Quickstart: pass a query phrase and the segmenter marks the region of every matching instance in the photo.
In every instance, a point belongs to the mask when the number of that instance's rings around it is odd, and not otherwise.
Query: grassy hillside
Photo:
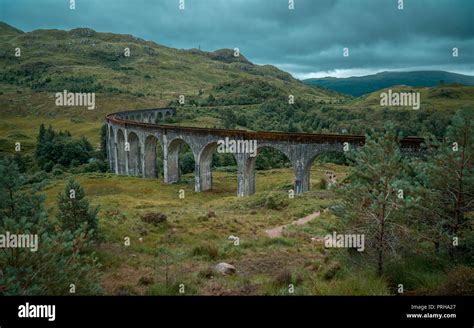
[[[301,197],[288,199],[287,190],[292,184],[292,173],[290,169],[271,170],[257,173],[257,194],[253,197],[244,199],[235,197],[237,183],[235,173],[215,172],[214,176],[215,190],[199,193],[194,193],[192,176],[186,176],[181,184],[166,185],[160,180],[143,179],[94,173],[76,176],[94,205],[100,205],[99,226],[107,238],[97,251],[103,267],[102,285],[106,294],[119,295],[179,295],[179,284],[185,284],[185,294],[216,295],[288,295],[288,283],[294,283],[296,295],[359,294],[365,295],[390,294],[390,287],[381,279],[376,278],[369,271],[355,276],[350,268],[340,268],[335,256],[342,251],[324,249],[323,245],[311,242],[311,237],[325,235],[331,228],[335,219],[332,215],[324,214],[305,226],[291,228],[283,237],[272,239],[265,235],[265,230],[287,223],[327,207],[332,203],[334,195],[331,190],[317,189],[326,169],[334,170],[342,179],[347,175],[348,167],[328,164],[313,168],[311,177],[313,191]],[[55,209],[56,195],[64,189],[65,176],[50,181],[46,191],[46,206],[53,217]],[[222,276],[212,272],[212,268],[221,261],[233,264],[238,269],[235,276]],[[143,222],[140,217],[146,213],[164,213],[168,217],[166,222],[156,225]],[[227,238],[231,235],[238,236],[241,243],[237,246]],[[180,200],[177,193],[184,188],[186,197]],[[337,267],[338,277],[327,276]],[[130,237],[130,246],[124,246],[124,237]]]
[[[264,82],[269,88],[276,91],[271,96],[287,97],[291,94],[299,98],[318,101],[335,97],[335,93],[321,89],[308,87],[287,73],[268,65],[261,66],[253,64],[242,55],[235,57],[233,50],[223,49],[212,52],[206,52],[195,49],[186,50],[170,48],[129,35],[121,35],[109,33],[100,33],[87,28],[79,28],[68,31],[56,30],[37,30],[28,33],[24,33],[2,22],[0,29],[0,82],[2,111],[14,111],[22,110],[37,114],[41,113],[30,108],[29,103],[45,105],[39,112],[53,115],[63,111],[55,109],[52,95],[65,89],[72,92],[97,92],[98,110],[77,114],[95,118],[109,111],[117,111],[132,108],[161,106],[177,99],[178,95],[185,95],[189,99],[207,99],[215,86],[226,85],[234,88],[227,91],[234,94],[239,92],[239,85],[251,83],[257,86]],[[15,48],[21,48],[21,57],[15,57]],[[124,52],[127,47],[131,51],[128,58]]]
[[[467,104],[474,105],[474,86],[467,86],[455,84],[431,87],[421,87],[395,86],[382,89],[359,97],[349,101],[345,105],[350,107],[367,108],[384,108],[380,104],[380,94],[383,92],[388,92],[389,88],[393,92],[406,92],[411,93],[416,92],[420,93],[420,110],[433,109],[443,111],[441,110],[457,109]],[[409,110],[413,107],[406,107],[405,109]]]
[[[474,84],[474,77],[465,75],[442,71],[415,71],[411,72],[383,72],[372,75],[358,77],[336,78],[331,77],[325,78],[308,79],[304,80],[305,84],[323,87],[342,93],[354,96],[360,96],[381,89],[397,85],[401,85],[425,87],[431,87],[439,85],[442,79],[446,84],[456,83],[473,86]]]

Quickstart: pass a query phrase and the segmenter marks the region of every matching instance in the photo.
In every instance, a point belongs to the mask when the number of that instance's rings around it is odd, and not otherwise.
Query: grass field
[[[166,186],[160,179],[145,179],[93,173],[76,176],[92,204],[100,206],[99,225],[105,239],[97,251],[104,272],[101,283],[106,294],[145,294],[150,295],[179,294],[180,284],[184,284],[185,294],[223,295],[228,294],[278,294],[289,294],[288,285],[293,283],[296,294],[388,294],[389,290],[383,281],[368,274],[363,277],[351,275],[347,269],[340,269],[332,251],[325,250],[323,245],[311,242],[311,237],[322,235],[333,225],[334,217],[325,213],[305,226],[291,228],[284,237],[271,239],[265,235],[263,230],[284,224],[329,206],[334,198],[333,191],[317,189],[326,169],[334,170],[342,179],[347,173],[347,167],[330,164],[321,164],[313,167],[311,174],[312,191],[304,195],[289,199],[286,191],[291,188],[293,176],[290,169],[281,169],[257,172],[257,195],[240,199],[236,195],[236,174],[214,171],[214,189],[203,193],[194,193],[193,176],[184,176],[181,183]],[[55,215],[56,195],[63,190],[67,176],[51,181],[45,191],[47,196],[46,205],[51,217]],[[232,276],[222,276],[211,271],[218,262],[226,262],[236,266],[237,274]],[[167,214],[167,221],[156,225],[145,223],[140,219],[141,215],[151,212]],[[240,242],[238,246],[228,239],[231,235],[239,237]],[[268,198],[276,200],[277,207],[268,207]],[[185,199],[179,199],[179,189],[185,190]],[[124,245],[127,237],[130,241],[130,246]],[[335,276],[327,271],[338,271]]]

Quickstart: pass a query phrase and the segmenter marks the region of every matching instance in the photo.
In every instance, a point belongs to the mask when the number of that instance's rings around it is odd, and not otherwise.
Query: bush
[[[48,179],[48,174],[44,171],[39,171],[37,172],[36,172],[28,178],[28,183],[39,183],[44,181]]]
[[[321,179],[319,185],[319,189],[327,189],[327,181],[324,177],[322,178]]]
[[[106,161],[98,160],[92,160],[91,162],[83,165],[78,170],[82,173],[101,172],[103,173],[107,172],[108,168],[108,164]]]
[[[326,280],[330,280],[334,278],[336,274],[341,268],[340,264],[336,262],[331,264],[330,264],[326,270],[323,275],[323,278]]]
[[[89,159],[93,148],[89,141],[85,138],[74,139],[68,131],[62,132],[54,132],[51,126],[47,129],[41,124],[37,139],[37,143],[35,155],[40,167],[42,167],[45,171],[50,172],[55,164],[59,164],[68,167],[73,164],[78,166],[78,163],[86,163]]]
[[[212,260],[215,260],[218,256],[219,253],[218,248],[213,245],[209,244],[205,244],[203,245],[197,246],[193,248],[192,253],[193,256],[204,256],[208,257]]]
[[[43,166],[43,170],[46,172],[51,172],[54,166],[54,162],[53,161],[50,161],[46,162]]]
[[[55,168],[52,170],[52,174],[55,176],[59,176],[63,174],[64,172],[59,168]]]
[[[143,222],[155,225],[165,222],[166,222],[167,218],[168,217],[164,214],[159,212],[149,212],[144,214],[140,217]]]
[[[195,168],[195,166],[194,155],[191,153],[193,152],[187,152],[183,154],[181,154],[179,159],[180,163],[180,168],[182,173],[185,174],[189,173],[194,172]]]
[[[286,268],[285,268],[276,275],[273,282],[276,286],[287,286],[292,283],[292,274],[290,270]]]
[[[412,291],[418,289],[431,289],[437,286],[445,279],[444,268],[446,264],[440,258],[424,256],[413,256],[405,258],[405,261],[391,263],[388,265],[385,273],[388,280],[392,286],[396,286],[399,284],[403,284],[405,291]]]
[[[148,276],[143,276],[139,278],[138,284],[141,285],[145,286],[150,285],[154,283],[154,279],[152,277]]]
[[[215,273],[212,267],[206,267],[206,268],[199,271],[198,276],[202,278],[208,279],[212,278],[215,274]]]
[[[285,195],[284,195],[277,193],[271,192],[265,197],[264,206],[265,208],[275,210],[280,210],[286,208],[289,204],[288,200]]]
[[[458,266],[448,272],[446,281],[436,290],[436,294],[440,295],[473,296],[474,294],[474,268],[465,266]]]

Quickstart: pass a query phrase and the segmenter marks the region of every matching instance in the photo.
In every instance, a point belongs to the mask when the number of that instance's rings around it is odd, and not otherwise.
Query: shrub
[[[200,245],[193,248],[192,253],[193,256],[204,256],[208,257],[213,260],[217,258],[219,253],[218,248],[213,245],[209,244],[203,244],[205,245]]]
[[[340,264],[337,262],[330,264],[326,270],[323,275],[323,277],[325,280],[329,280],[333,279],[336,274],[341,268]]]
[[[59,176],[63,174],[64,172],[59,168],[55,168],[52,170],[52,174],[55,176]]]
[[[399,284],[403,284],[405,291],[412,291],[418,289],[431,289],[440,284],[445,277],[444,270],[445,264],[442,259],[434,257],[423,256],[412,256],[407,258],[403,261],[390,263],[387,268],[385,275],[392,286],[396,286]]]
[[[436,294],[441,295],[449,295],[470,296],[474,296],[474,268],[465,266],[458,266],[448,272],[446,281],[436,290]]]
[[[214,271],[212,267],[207,267],[199,271],[198,276],[202,278],[209,279],[215,275]]]
[[[36,172],[28,178],[28,183],[37,183],[42,182],[48,179],[48,175],[46,172],[42,171],[37,171],[39,172]]]
[[[155,225],[165,222],[166,222],[167,218],[168,217],[164,214],[160,212],[149,212],[144,214],[140,217],[143,222]]]
[[[154,279],[152,277],[148,276],[143,276],[139,278],[138,284],[143,285],[143,286],[150,285],[154,283]]]
[[[292,274],[290,270],[286,268],[285,268],[276,275],[273,282],[277,286],[285,286],[289,285],[292,281]]]
[[[327,181],[324,177],[322,178],[321,179],[319,184],[319,188],[322,189],[327,189]]]
[[[264,207],[268,209],[278,210],[286,208],[289,204],[289,203],[285,196],[272,192],[266,196],[265,200]]]

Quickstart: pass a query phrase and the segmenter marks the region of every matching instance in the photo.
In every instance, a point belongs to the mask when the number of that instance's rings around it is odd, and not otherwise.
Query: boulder
[[[224,262],[221,262],[215,266],[215,270],[219,273],[223,274],[224,275],[231,275],[235,273],[236,272],[236,268],[232,265]]]

